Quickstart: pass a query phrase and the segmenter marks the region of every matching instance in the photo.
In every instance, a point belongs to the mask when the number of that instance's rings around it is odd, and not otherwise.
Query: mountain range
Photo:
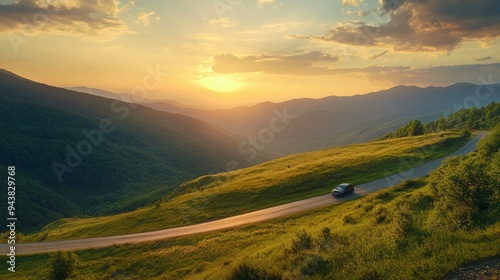
[[[216,110],[202,110],[190,108],[169,102],[146,102],[142,105],[164,111],[194,117],[209,123],[227,132],[240,141],[240,150],[251,156],[253,150],[264,156],[280,156],[322,149],[340,145],[370,141],[398,128],[410,120],[419,119],[424,122],[437,120],[442,115],[446,116],[463,108],[481,107],[495,101],[500,101],[500,84],[478,85],[467,83],[459,83],[444,87],[432,87],[422,88],[414,86],[400,86],[385,90],[361,95],[342,97],[332,96],[319,99],[298,99],[277,103],[265,102],[250,106]],[[286,127],[278,127],[274,132],[271,126],[277,115],[289,115],[285,123]]]

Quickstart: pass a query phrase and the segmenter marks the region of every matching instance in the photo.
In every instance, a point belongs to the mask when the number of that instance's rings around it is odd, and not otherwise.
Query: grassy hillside
[[[435,212],[435,199],[425,181],[411,181],[396,187],[369,195],[358,200],[330,206],[289,217],[217,232],[141,244],[115,246],[105,249],[87,250],[76,252],[76,267],[73,279],[251,279],[234,277],[236,273],[248,272],[262,276],[276,276],[276,278],[252,278],[257,279],[440,279],[454,268],[468,262],[500,254],[500,221],[495,223],[468,231],[451,231],[440,228],[433,223]],[[18,260],[18,272],[14,275],[5,269],[0,271],[1,279],[42,279],[50,274],[51,254],[24,256]],[[5,261],[5,257],[0,257],[0,261]]]
[[[113,100],[40,84],[24,79],[6,71],[0,70],[0,167],[2,171],[13,164],[18,171],[18,207],[19,229],[24,232],[39,228],[54,220],[65,217],[105,214],[129,211],[168,194],[175,185],[198,176],[226,170],[227,161],[240,159],[237,149],[238,143],[226,134],[202,121]],[[0,206],[4,210],[6,201],[2,200]],[[1,172],[3,178],[7,172]]]
[[[185,183],[160,204],[128,213],[104,217],[84,219],[62,219],[49,225],[41,232],[25,239],[30,241],[67,239],[102,236],[149,231],[189,224],[230,216],[327,193],[338,183],[347,181],[356,184],[367,182],[406,170],[409,162],[418,165],[428,160],[441,157],[463,146],[468,139],[456,133],[442,133],[410,138],[394,139],[341,147],[285,157],[244,169],[215,175],[203,176]],[[425,152],[433,149],[433,153]]]

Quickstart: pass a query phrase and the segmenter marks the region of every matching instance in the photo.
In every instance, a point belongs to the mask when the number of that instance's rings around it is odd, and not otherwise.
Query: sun
[[[238,90],[242,87],[242,83],[233,77],[229,76],[210,76],[208,77],[203,77],[199,79],[198,83],[202,85],[206,88],[212,91],[225,93],[229,93],[234,92]]]

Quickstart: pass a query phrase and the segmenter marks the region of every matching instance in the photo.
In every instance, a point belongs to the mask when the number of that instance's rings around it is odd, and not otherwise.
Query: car
[[[354,185],[353,185],[349,183],[343,183],[339,185],[334,189],[332,191],[332,195],[336,197],[343,197],[349,194],[355,193],[354,192]]]

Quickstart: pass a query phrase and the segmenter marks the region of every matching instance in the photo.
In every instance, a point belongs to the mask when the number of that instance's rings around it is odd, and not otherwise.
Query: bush
[[[318,243],[319,243],[321,249],[324,250],[328,249],[328,248],[332,247],[333,243],[333,236],[332,236],[330,228],[326,227],[324,228],[323,228],[320,235],[318,239]]]
[[[343,217],[343,222],[346,224],[356,224],[357,222],[355,218],[350,214],[348,214]]]
[[[446,215],[443,220],[444,224],[455,225],[453,228],[465,228],[469,229],[480,224],[486,218],[492,214],[497,209],[500,202],[498,198],[499,186],[498,174],[490,171],[495,169],[495,161],[487,160],[482,156],[477,154],[466,157],[452,158],[446,161],[437,171],[433,172],[430,178],[431,189],[440,202],[438,205]]]
[[[302,267],[301,272],[304,276],[305,275],[311,276],[317,274],[326,275],[331,269],[331,263],[323,258],[323,257],[317,255],[313,255],[307,260],[305,265]]]
[[[436,171],[431,174],[430,180],[432,193],[439,199],[437,211],[441,215],[437,215],[436,221],[450,229],[457,229],[461,228],[470,229],[485,224],[497,221],[500,208],[500,124],[497,124],[490,135],[479,143],[477,153],[465,157],[453,158],[448,160]]]
[[[412,218],[413,213],[412,212],[408,207],[402,206],[395,214],[393,218],[394,232],[396,239],[409,237],[413,231],[414,227],[413,221]]]
[[[326,227],[324,228],[323,228],[321,232],[322,236],[325,240],[330,240],[332,236],[331,237],[331,232],[330,228]]]
[[[494,154],[498,152],[500,149],[500,124],[498,124],[493,130],[492,128],[492,133],[486,138],[482,140],[481,141],[478,145],[478,149],[480,153],[483,157],[490,157]]]
[[[69,278],[72,274],[74,270],[76,265],[77,259],[76,255],[72,252],[65,252],[59,251],[54,254],[52,261],[52,268],[50,276],[50,280],[65,280]]]
[[[297,232],[296,237],[292,242],[291,252],[296,253],[306,249],[311,249],[312,247],[313,240],[311,236],[304,229],[303,232],[298,233]]]
[[[374,224],[377,225],[382,223],[386,220],[388,212],[386,208],[382,206],[380,206],[374,211],[375,217]]]
[[[235,280],[281,280],[282,276],[277,273],[272,273],[267,271],[263,269],[253,267],[248,264],[243,263],[233,270],[233,271],[228,279]]]

